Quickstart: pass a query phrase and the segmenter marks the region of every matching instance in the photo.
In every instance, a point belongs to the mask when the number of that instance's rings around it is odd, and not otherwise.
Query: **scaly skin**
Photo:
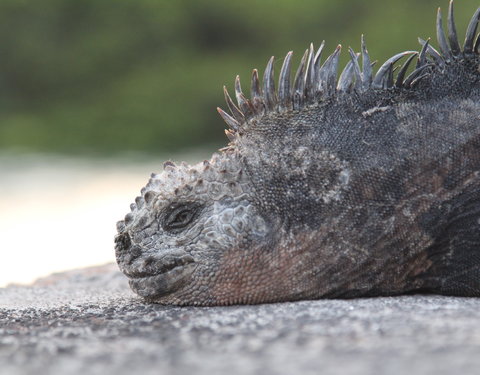
[[[149,301],[165,304],[190,305],[216,305],[286,301],[305,299],[391,295],[418,291],[467,296],[480,296],[480,136],[480,59],[473,42],[480,10],[473,16],[462,51],[457,45],[454,27],[449,27],[449,44],[439,35],[440,54],[424,45],[414,72],[407,78],[400,72],[396,80],[391,79],[393,63],[408,53],[392,58],[373,76],[366,47],[362,40],[363,69],[354,55],[337,82],[336,62],[340,48],[327,58],[322,68],[315,61],[313,48],[304,56],[298,78],[290,89],[290,53],[286,59],[280,75],[278,92],[273,89],[273,59],[267,67],[262,90],[254,70],[251,99],[246,99],[236,81],[237,106],[225,95],[232,115],[219,111],[231,129],[227,133],[232,142],[209,160],[193,166],[166,164],[164,172],[153,176],[125,219],[117,224],[116,255],[120,268],[129,278],[132,289]],[[449,16],[453,20],[452,3]]]

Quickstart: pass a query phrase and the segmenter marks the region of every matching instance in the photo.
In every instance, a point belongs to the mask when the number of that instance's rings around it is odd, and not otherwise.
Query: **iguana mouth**
[[[178,256],[165,256],[155,262],[145,270],[131,270],[124,272],[129,278],[129,283],[132,289],[138,294],[143,297],[150,298],[155,298],[169,294],[177,290],[187,283],[195,268],[195,261],[189,254]]]
[[[125,273],[127,277],[134,279],[141,278],[145,278],[155,276],[167,273],[172,270],[191,264],[195,262],[193,258],[189,254],[178,256],[173,256],[169,255],[165,256],[160,259],[156,260],[146,261],[147,265],[145,266],[145,270],[126,270]]]

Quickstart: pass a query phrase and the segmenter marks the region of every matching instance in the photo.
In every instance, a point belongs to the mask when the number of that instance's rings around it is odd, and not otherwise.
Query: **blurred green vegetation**
[[[381,61],[402,50],[418,49],[417,36],[434,37],[436,7],[441,6],[446,14],[447,0],[408,0],[396,1],[374,0],[265,0],[261,2],[251,0],[235,1],[213,0],[130,0],[105,1],[91,0],[44,0],[40,1],[2,0],[0,4],[0,149],[15,149],[44,152],[114,154],[132,151],[157,153],[206,144],[221,147],[226,143],[222,122],[215,110],[215,106],[223,106],[222,85],[232,88],[235,75],[240,74],[247,89],[251,70],[254,66],[262,70],[271,54],[278,57],[277,71],[286,52],[294,49],[297,63],[310,41],[318,45],[324,38],[327,42],[327,50],[332,51],[338,43],[358,50],[361,32],[365,34],[371,56]],[[463,40],[463,31],[479,2],[456,1],[457,27]],[[343,63],[348,59],[343,50]]]

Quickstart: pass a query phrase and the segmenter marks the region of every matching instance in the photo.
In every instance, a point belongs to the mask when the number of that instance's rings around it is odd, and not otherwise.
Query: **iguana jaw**
[[[184,287],[189,281],[195,269],[195,263],[189,263],[184,265],[179,265],[168,271],[158,274],[139,277],[129,277],[129,284],[135,293],[147,299],[156,299],[172,293]]]
[[[196,266],[194,258],[185,252],[176,250],[156,252],[162,256],[155,255],[155,252],[150,252],[150,255],[137,258],[126,256],[119,257],[119,266],[123,273],[128,277],[131,288],[139,295],[146,298],[158,298],[169,294],[181,288],[189,281]],[[143,251],[135,245],[131,246],[130,241],[126,241],[121,238],[129,235],[124,234],[118,236],[117,244],[119,253],[128,254]]]

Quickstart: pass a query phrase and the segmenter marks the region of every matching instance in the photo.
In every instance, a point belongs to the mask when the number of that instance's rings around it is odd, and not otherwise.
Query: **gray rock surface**
[[[146,304],[131,293],[124,278],[113,265],[53,275],[30,286],[10,286],[0,290],[0,374],[153,374],[352,374],[478,374],[480,370],[480,299],[456,298],[436,296],[405,296],[390,298],[309,301],[266,305],[198,308],[172,307]]]

